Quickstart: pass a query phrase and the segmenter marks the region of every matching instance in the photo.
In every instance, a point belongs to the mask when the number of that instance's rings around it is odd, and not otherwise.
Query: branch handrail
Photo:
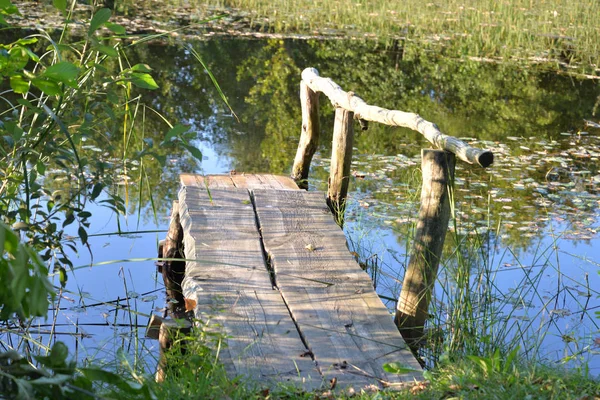
[[[346,92],[330,78],[320,77],[318,71],[314,68],[306,68],[302,73],[302,80],[312,91],[324,93],[336,108],[341,108],[354,113],[355,119],[377,122],[392,126],[406,127],[421,133],[426,139],[439,149],[450,151],[460,159],[470,164],[476,164],[484,168],[490,166],[493,162],[494,157],[492,151],[475,148],[461,140],[443,133],[439,129],[436,124],[425,120],[417,114],[395,110],[391,110],[367,104],[363,99],[351,92]]]
[[[421,168],[422,176],[421,203],[409,261],[396,311],[395,322],[405,340],[413,352],[417,351],[423,336],[423,328],[429,315],[428,310],[448,227],[453,199],[453,187],[456,158],[486,168],[494,162],[492,151],[475,148],[456,138],[443,134],[435,124],[425,120],[417,114],[387,109],[370,105],[352,92],[346,92],[331,79],[320,77],[316,69],[308,68],[303,71],[300,86],[300,96],[302,111],[302,129],[291,176],[300,186],[306,188],[311,160],[318,146],[319,136],[319,93],[325,94],[336,109],[333,129],[331,162],[328,182],[327,203],[339,225],[343,225],[347,194],[350,180],[354,130],[353,119],[358,119],[363,129],[368,121],[409,128],[421,134],[438,149],[421,149]]]

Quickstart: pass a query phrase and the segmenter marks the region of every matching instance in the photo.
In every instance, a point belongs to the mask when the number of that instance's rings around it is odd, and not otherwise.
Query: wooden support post
[[[354,113],[341,108],[336,108],[333,138],[331,163],[327,202],[339,225],[343,225],[345,206],[345,202],[348,190],[352,155],[354,132],[353,125]]]
[[[302,130],[300,139],[292,170],[291,176],[296,182],[300,188],[308,189],[307,181],[311,160],[317,148],[319,139],[319,117],[318,113],[319,101],[319,93],[312,90],[308,86],[303,80],[300,84],[300,95],[302,115]]]
[[[181,288],[181,283],[183,279],[185,270],[185,261],[174,260],[170,260],[158,265],[162,274],[167,294],[169,312],[173,318],[183,318],[185,315],[185,307],[183,294]],[[180,221],[178,201],[174,201],[172,208],[171,219],[167,236],[159,250],[159,255],[164,258],[179,259],[184,259],[183,244],[183,230]]]
[[[182,335],[187,335],[191,330],[192,324],[186,320],[178,320],[166,319],[161,322],[158,338],[160,347],[160,354],[155,377],[155,382],[163,382],[166,376],[168,368],[167,358],[166,354],[173,345],[176,340],[182,339]],[[181,342],[179,347],[181,354],[185,354],[185,343]]]
[[[415,352],[422,337],[424,325],[428,317],[428,309],[448,226],[450,214],[450,203],[453,199],[452,188],[454,177],[455,158],[454,154],[441,150],[430,150],[422,149],[422,169],[423,179],[420,210],[409,264],[406,271],[402,288],[396,311],[395,322],[408,345]]]

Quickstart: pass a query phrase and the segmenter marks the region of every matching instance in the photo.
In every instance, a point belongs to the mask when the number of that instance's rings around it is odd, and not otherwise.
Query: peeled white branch
[[[492,151],[475,148],[460,140],[442,133],[434,123],[425,120],[417,114],[394,110],[390,110],[375,106],[369,105],[362,99],[351,92],[345,92],[342,88],[329,78],[320,77],[318,71],[314,68],[306,68],[302,73],[302,79],[312,91],[324,93],[335,107],[339,107],[349,111],[354,112],[355,118],[370,121],[382,123],[387,125],[405,127],[419,132],[437,148],[452,152],[460,159],[471,164],[476,164],[486,168],[493,163],[493,155]]]

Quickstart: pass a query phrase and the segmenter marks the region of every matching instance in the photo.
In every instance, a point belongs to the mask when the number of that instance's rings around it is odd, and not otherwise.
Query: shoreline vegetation
[[[268,38],[379,40],[391,44],[398,41],[404,46],[418,47],[422,51],[439,53],[447,57],[494,63],[513,62],[521,65],[544,64],[560,72],[587,79],[600,79],[600,29],[594,16],[600,15],[600,4],[594,2],[561,0],[532,2],[528,0],[506,1],[478,0],[467,3],[451,0],[424,3],[413,0],[403,2],[401,7],[378,1],[341,0],[334,2],[317,0],[308,4],[299,0],[167,0],[169,8],[157,0],[138,2],[126,0],[103,2],[114,9],[113,21],[126,27],[128,35],[157,39],[203,40],[221,36],[237,36],[261,39]],[[65,25],[58,14],[51,15],[52,6],[49,1],[43,2],[16,2],[24,11],[22,16],[10,20],[17,26],[30,28],[42,19],[45,28],[62,29]],[[89,14],[92,6],[78,3],[74,9],[75,13]],[[70,29],[77,30],[80,25],[72,24]]]
[[[135,214],[132,198],[148,198],[156,220],[158,212],[152,196],[169,196],[150,185],[150,172],[167,173],[172,155],[186,153],[194,160],[180,163],[181,172],[193,170],[203,154],[191,144],[195,138],[187,126],[172,124],[147,101],[146,93],[159,93],[151,64],[130,64],[122,45],[163,38],[186,41],[201,31],[204,36],[235,35],[266,37],[379,39],[411,46],[410,51],[434,52],[446,57],[492,62],[515,61],[527,69],[531,64],[548,63],[559,73],[598,79],[600,54],[600,3],[579,1],[511,1],[476,0],[467,5],[454,0],[426,3],[409,0],[392,9],[388,2],[351,0],[301,2],[297,0],[171,1],[105,1],[94,6],[67,0],[48,0],[39,2],[0,2],[0,25],[39,31],[35,36],[20,37],[0,45],[2,100],[10,107],[0,110],[0,252],[0,398],[98,399],[103,398],[176,399],[199,398],[314,399],[351,398],[475,398],[514,399],[526,398],[596,400],[600,398],[600,381],[584,366],[569,369],[570,355],[550,367],[526,355],[500,310],[504,294],[495,289],[485,234],[468,240],[455,233],[455,252],[447,263],[452,292],[445,293],[451,314],[440,308],[432,333],[425,381],[399,391],[369,392],[323,390],[309,393],[287,386],[267,390],[259,383],[228,377],[214,352],[224,340],[206,320],[194,332],[183,357],[176,343],[168,359],[169,373],[160,385],[154,381],[152,365],[143,361],[149,355],[148,345],[138,341],[137,306],[123,279],[127,298],[115,308],[128,316],[135,347],[129,352],[118,346],[110,356],[78,362],[68,347],[57,339],[56,323],[62,300],[83,295],[81,288],[68,291],[77,272],[67,253],[90,250],[92,206],[104,206],[118,215]],[[44,315],[48,317],[50,335],[43,336],[35,330]],[[158,114],[162,125],[150,125],[145,114]],[[82,36],[75,39],[64,33],[73,30]],[[65,25],[65,16],[74,22]],[[222,100],[227,99],[216,85]]]

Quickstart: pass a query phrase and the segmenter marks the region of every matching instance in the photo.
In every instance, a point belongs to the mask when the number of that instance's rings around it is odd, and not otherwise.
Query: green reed
[[[112,11],[106,8],[92,8],[88,15],[80,16],[79,30],[73,34],[67,21],[74,18],[75,1],[55,1],[56,12],[66,21],[60,32],[50,32],[34,27],[30,30],[13,28],[5,30],[0,50],[1,100],[4,106],[0,112],[0,253],[0,351],[0,392],[21,398],[48,396],[55,398],[73,398],[73,393],[82,393],[90,398],[98,397],[90,391],[95,383],[104,385],[108,393],[126,393],[128,398],[151,398],[148,385],[136,386],[115,372],[87,365],[79,369],[75,361],[69,361],[69,349],[57,339],[66,335],[75,337],[75,354],[81,351],[81,338],[86,325],[74,320],[69,333],[59,330],[58,317],[67,296],[84,310],[89,302],[78,284],[73,294],[68,292],[67,281],[76,279],[72,255],[86,250],[94,259],[89,240],[93,205],[103,206],[114,212],[119,222],[136,205],[141,209],[148,200],[155,220],[157,213],[148,173],[149,169],[167,170],[166,157],[189,151],[194,158],[201,159],[201,153],[188,143],[187,127],[170,124],[165,116],[149,127],[144,113],[150,108],[144,101],[144,91],[159,89],[147,64],[130,64],[124,43],[130,40],[123,27],[110,21]],[[95,350],[99,352],[106,351],[118,372],[127,366],[126,376],[141,382],[134,374],[148,368],[138,355],[148,351],[138,337],[138,299],[129,297],[126,276],[121,276],[126,295],[117,302],[114,317],[115,326],[127,325],[130,339],[121,338],[118,348]],[[20,12],[10,1],[0,5],[0,24],[7,25],[6,19]],[[45,328],[36,317],[46,316],[50,322]],[[126,318],[122,324],[117,317],[119,312]],[[133,363],[129,363],[126,353],[133,354]]]
[[[402,2],[341,0],[335,1],[316,0],[309,2],[294,0],[212,0],[207,4],[237,10],[247,16],[256,27],[278,31],[312,33],[331,33],[356,36],[403,37],[421,47],[434,47],[453,56],[524,58],[532,62],[549,59],[555,62],[580,63],[590,72],[597,72],[600,50],[600,30],[597,23],[597,17],[600,13],[600,3],[580,0],[531,1],[527,0],[506,1],[480,0],[469,2],[446,0],[425,3],[412,0]]]
[[[598,331],[600,324],[589,305],[589,299],[599,297],[600,291],[590,286],[585,274],[579,278],[568,276],[561,264],[565,262],[560,245],[559,235],[551,231],[552,241],[546,244],[541,240],[527,257],[528,266],[512,250],[501,243],[502,221],[494,222],[491,211],[491,199],[488,199],[487,225],[478,229],[464,225],[456,216],[456,208],[452,206],[451,230],[447,233],[444,251],[430,309],[431,317],[426,326],[426,336],[420,354],[429,367],[437,367],[449,360],[455,361],[470,357],[496,357],[505,358],[514,353],[515,362],[531,366],[547,363],[565,364],[585,371],[587,359],[594,354],[594,344],[589,334]],[[394,309],[402,283],[404,267],[408,264],[415,224],[393,224],[388,225],[406,252],[396,253],[387,247],[376,234],[386,213],[378,210],[384,206],[371,199],[369,208],[363,209],[359,205],[365,203],[357,190],[357,197],[349,202],[348,231],[350,247],[361,265],[374,279],[374,283],[387,306]],[[403,206],[411,205],[414,210],[411,219],[415,220],[419,203],[415,191],[406,191],[402,201]],[[574,332],[565,321],[570,317],[587,326],[586,331]],[[419,186],[417,175],[406,172],[404,179],[412,181],[411,187]],[[561,356],[551,355],[548,349],[549,341],[553,341],[554,350],[563,352]],[[593,261],[577,257],[594,271],[597,267]],[[508,275],[513,281],[509,288],[505,282]]]

